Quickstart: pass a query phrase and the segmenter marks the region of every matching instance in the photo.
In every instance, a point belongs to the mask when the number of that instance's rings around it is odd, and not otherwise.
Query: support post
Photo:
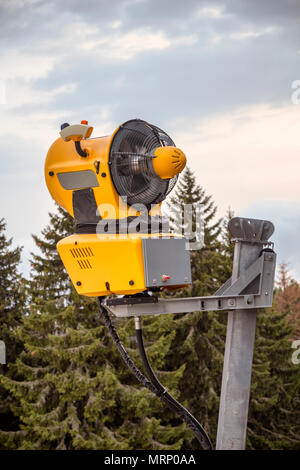
[[[228,317],[224,360],[218,423],[217,440],[216,450],[241,450],[245,449],[250,390],[252,365],[256,323],[257,310],[253,309],[230,311]],[[262,245],[259,243],[249,243],[240,241],[236,241],[235,247],[232,278],[232,284],[237,278],[253,261],[258,258]]]
[[[5,364],[6,362],[6,349],[4,341],[0,340],[0,364]]]

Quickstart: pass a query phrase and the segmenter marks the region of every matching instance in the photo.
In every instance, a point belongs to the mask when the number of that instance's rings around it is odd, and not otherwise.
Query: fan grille
[[[139,204],[143,204],[147,206],[161,202],[174,187],[178,177],[164,180],[158,177],[153,170],[152,159],[152,155],[157,147],[166,146],[176,146],[171,138],[161,129],[142,120],[135,119],[128,121],[119,128],[114,137],[111,146],[109,159],[112,180],[117,191],[121,197],[126,197],[128,205]]]

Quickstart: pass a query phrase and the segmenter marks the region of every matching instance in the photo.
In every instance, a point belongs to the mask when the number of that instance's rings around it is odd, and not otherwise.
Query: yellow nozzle
[[[173,146],[168,146],[164,147],[159,147],[155,150],[154,154],[153,163],[153,167],[155,172],[160,178],[165,179],[170,179],[181,172],[182,172],[185,167],[186,163],[186,157],[184,153],[178,148]]]

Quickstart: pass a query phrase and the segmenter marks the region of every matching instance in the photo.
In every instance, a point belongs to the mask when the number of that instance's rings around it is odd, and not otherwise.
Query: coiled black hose
[[[117,347],[124,361],[139,381],[158,397],[170,408],[174,411],[183,419],[194,434],[201,446],[205,450],[211,450],[212,446],[208,436],[199,422],[178,402],[171,396],[158,380],[153,371],[149,363],[143,343],[142,332],[141,328],[136,329],[137,338],[139,351],[146,371],[150,380],[150,382],[135,365],[129,356],[122,344],[115,328],[103,303],[103,297],[97,297],[101,315],[110,335]]]
[[[159,393],[155,387],[142,373],[135,365],[129,356],[127,352],[123,346],[115,328],[112,323],[106,308],[102,303],[103,297],[98,297],[98,302],[100,310],[101,315],[103,319],[105,325],[112,339],[116,345],[120,353],[122,358],[126,364],[131,370],[139,381],[153,393],[159,396]]]

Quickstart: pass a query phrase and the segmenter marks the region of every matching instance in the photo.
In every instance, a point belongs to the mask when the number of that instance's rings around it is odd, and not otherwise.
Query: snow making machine
[[[170,395],[157,378],[149,363],[144,346],[142,334],[142,316],[171,313],[212,310],[226,310],[232,312],[252,312],[272,304],[272,296],[276,255],[268,240],[274,229],[271,222],[253,219],[233,218],[229,224],[229,231],[236,242],[233,275],[214,296],[187,298],[161,298],[156,294],[162,290],[172,291],[188,286],[192,283],[188,242],[182,235],[171,233],[161,211],[161,204],[176,184],[179,175],[186,166],[186,156],[175,144],[168,134],[158,127],[139,119],[132,119],[119,126],[111,135],[97,138],[91,138],[93,127],[86,121],[72,125],[65,123],[61,125],[60,137],[50,146],[45,163],[45,176],[47,187],[53,199],[75,219],[75,233],[59,241],[57,248],[63,263],[78,294],[97,298],[102,318],[123,359],[139,381],[156,395],[185,421],[195,435],[203,449],[211,449],[212,445],[206,431],[192,414]],[[140,371],[129,357],[120,340],[111,319],[111,314],[121,317],[134,316],[138,347],[147,377]],[[249,374],[249,358],[242,356],[240,366],[241,374]],[[243,410],[247,409],[249,397],[245,396]],[[219,421],[226,422],[222,417],[222,396]]]

